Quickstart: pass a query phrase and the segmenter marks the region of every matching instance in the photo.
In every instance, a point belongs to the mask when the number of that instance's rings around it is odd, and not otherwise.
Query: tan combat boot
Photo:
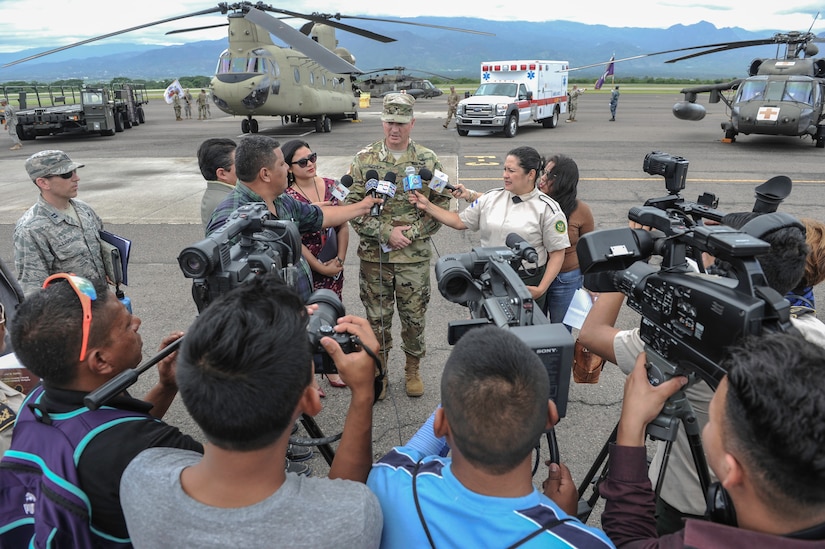
[[[410,397],[419,397],[423,395],[424,390],[424,386],[419,374],[420,359],[407,354],[406,359],[405,371],[406,375],[406,394]]]
[[[22,148],[22,145],[19,143],[17,143],[10,147],[10,150],[18,150]]]

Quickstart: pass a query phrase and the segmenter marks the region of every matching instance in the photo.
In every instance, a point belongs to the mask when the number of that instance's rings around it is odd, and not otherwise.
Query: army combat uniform
[[[354,181],[347,199],[347,203],[356,203],[365,197],[365,173],[372,168],[382,176],[391,171],[398,175],[398,187],[394,197],[386,198],[379,217],[364,216],[353,219],[351,224],[359,236],[358,255],[360,259],[360,296],[366,310],[366,314],[385,356],[392,347],[391,327],[395,300],[402,325],[402,350],[410,357],[419,359],[425,355],[426,348],[424,339],[425,315],[430,297],[430,268],[431,250],[430,237],[440,228],[440,224],[429,216],[421,214],[417,208],[411,204],[401,182],[407,166],[413,166],[417,171],[425,167],[431,171],[444,170],[435,153],[429,149],[410,141],[405,153],[396,159],[381,139],[358,152],[349,170]],[[393,226],[412,226],[404,233],[413,243],[400,250],[383,251],[382,244],[387,244]],[[450,195],[432,193],[426,184],[420,191],[434,204],[445,209],[449,208]]]
[[[99,238],[99,232],[103,227],[102,221],[89,205],[78,199],[70,199],[71,207],[68,212],[62,212],[45,201],[42,197],[16,223],[13,235],[15,255],[15,266],[21,286],[27,294],[40,288],[47,277],[53,273],[70,272],[91,279],[97,278],[105,280],[106,274]]]
[[[3,112],[4,120],[4,127],[7,129],[13,144],[10,150],[18,150],[23,147],[17,133],[17,118],[16,111],[10,103],[6,102],[3,104],[4,114]]]

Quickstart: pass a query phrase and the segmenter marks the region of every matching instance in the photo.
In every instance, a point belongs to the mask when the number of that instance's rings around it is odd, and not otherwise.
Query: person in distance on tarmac
[[[516,233],[529,243],[538,253],[538,263],[534,266],[526,265],[521,274],[537,306],[543,310],[547,290],[559,272],[564,260],[565,251],[570,245],[567,232],[567,220],[559,204],[535,186],[544,168],[541,157],[533,147],[522,146],[508,152],[504,164],[504,186],[482,194],[457,184],[453,195],[472,202],[459,213],[435,207],[425,196],[418,192],[410,193],[409,199],[412,204],[442,223],[455,229],[479,231],[481,247],[504,246],[509,233]]]

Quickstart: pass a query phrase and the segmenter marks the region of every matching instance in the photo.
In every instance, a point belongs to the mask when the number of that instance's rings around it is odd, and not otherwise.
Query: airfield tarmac
[[[722,144],[720,122],[726,119],[724,104],[708,105],[708,115],[700,122],[680,122],[669,112],[680,94],[635,94],[622,90],[616,122],[608,122],[608,92],[589,91],[580,98],[576,122],[545,130],[539,124],[521,128],[515,138],[480,133],[460,138],[454,129],[444,130],[445,97],[418,101],[413,139],[435,150],[452,180],[482,192],[500,185],[503,161],[508,149],[527,144],[546,154],[565,153],[577,161],[581,175],[578,195],[593,208],[597,229],[626,227],[628,210],[650,198],[667,195],[663,178],[643,173],[642,161],[650,151],[664,151],[691,161],[683,198],[693,200],[706,191],[717,194],[722,212],[750,211],[754,201],[754,187],[775,175],[788,175],[794,182],[793,191],[779,209],[795,215],[823,219],[821,200],[825,177],[821,168],[825,151],[815,148],[810,139],[741,135],[735,144]],[[22,151],[8,151],[6,136],[0,137],[0,193],[0,257],[13,265],[12,229],[15,222],[38,196],[24,169],[24,160],[39,149],[61,149],[82,164],[79,197],[92,205],[110,230],[133,240],[127,292],[142,323],[145,359],[154,355],[162,336],[174,330],[185,330],[197,314],[190,292],[191,284],[181,273],[176,260],[180,251],[204,237],[198,209],[204,185],[195,158],[196,147],[207,137],[241,138],[240,117],[225,115],[212,105],[212,120],[175,122],[172,107],[157,99],[146,106],[146,123],[110,137],[51,137],[25,142]],[[397,346],[390,355],[390,397],[375,406],[374,453],[376,457],[409,438],[438,404],[438,382],[442,365],[449,354],[447,322],[467,317],[467,310],[442,298],[432,277],[433,295],[427,315],[428,352],[422,364],[426,395],[415,400],[405,396],[403,381],[403,353]],[[569,465],[578,484],[618,420],[624,375],[608,364],[597,385],[570,385],[568,413],[556,428],[562,459]],[[319,155],[319,174],[339,179],[359,148],[381,137],[380,100],[373,100],[370,107],[359,112],[360,121],[334,121],[331,134],[314,134],[312,123],[282,125],[280,118],[258,118],[262,132],[283,142],[297,137],[306,140]],[[317,422],[326,434],[340,432],[348,400],[347,390],[335,389],[320,381],[328,396]],[[444,228],[432,239],[436,256],[466,252],[479,243],[476,234]],[[344,304],[348,313],[364,314],[357,290],[357,259],[353,242],[346,258]],[[202,439],[178,398],[165,419]],[[132,391],[139,396],[154,382],[155,372],[144,373]],[[638,326],[638,315],[625,309],[616,324],[621,328]],[[325,475],[326,463],[318,456],[311,462],[316,475]],[[546,476],[543,464],[535,478],[538,485]],[[396,315],[393,337],[401,342]],[[825,298],[820,288],[816,297],[822,303]]]

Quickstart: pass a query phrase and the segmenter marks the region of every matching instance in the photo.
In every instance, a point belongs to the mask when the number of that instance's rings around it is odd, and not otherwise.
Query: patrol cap
[[[385,96],[383,103],[383,110],[381,116],[381,121],[385,122],[406,123],[412,122],[413,114],[413,107],[415,99],[412,95],[399,93],[392,93]]]
[[[40,177],[44,177],[48,175],[59,175],[71,172],[78,168],[84,167],[84,164],[73,162],[65,152],[58,150],[44,150],[34,154],[27,159],[25,165],[27,171],[33,181]]]

